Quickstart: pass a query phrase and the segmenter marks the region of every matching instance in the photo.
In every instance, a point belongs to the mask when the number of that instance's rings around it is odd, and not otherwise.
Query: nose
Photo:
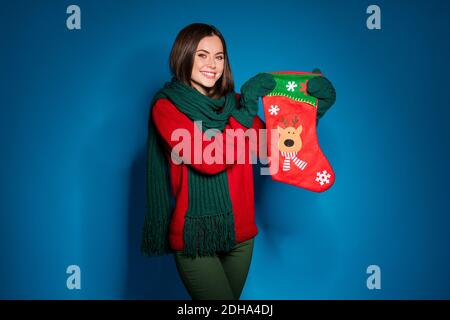
[[[216,66],[215,58],[213,57],[209,59],[208,58],[208,63],[206,64],[212,68],[215,68]]]
[[[290,147],[294,145],[294,141],[291,139],[287,139],[284,141],[284,145],[288,147]]]

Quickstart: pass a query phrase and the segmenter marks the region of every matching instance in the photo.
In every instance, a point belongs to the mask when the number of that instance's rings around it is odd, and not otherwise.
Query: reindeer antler
[[[292,121],[292,125],[295,127],[299,120],[298,121],[298,116],[296,115],[294,119]]]
[[[280,117],[280,121],[282,121],[285,128],[286,126],[287,128],[289,121],[283,117]]]

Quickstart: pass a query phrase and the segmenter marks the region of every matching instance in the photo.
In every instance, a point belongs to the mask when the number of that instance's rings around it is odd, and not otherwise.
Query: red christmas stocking
[[[269,171],[273,179],[277,181],[290,184],[316,192],[322,192],[331,187],[335,179],[333,169],[319,147],[316,131],[316,122],[318,99],[307,94],[307,84],[308,80],[321,74],[302,72],[272,72],[277,84],[274,90],[262,98],[266,123],[268,148],[267,153],[270,163]]]

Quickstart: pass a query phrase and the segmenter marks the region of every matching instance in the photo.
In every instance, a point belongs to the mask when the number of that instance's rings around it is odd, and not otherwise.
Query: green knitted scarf
[[[183,234],[184,242],[184,255],[191,257],[213,255],[217,252],[228,252],[235,244],[234,219],[226,171],[211,175],[201,173],[188,165],[188,196],[189,202],[186,214]],[[167,158],[164,154],[164,146],[157,132],[152,118],[150,116],[147,144],[147,211],[144,222],[141,252],[148,256],[168,254],[172,252],[168,242],[169,225],[172,213],[170,182]],[[234,91],[218,99],[213,99],[202,94],[195,89],[178,81],[173,78],[171,82],[167,82],[161,90],[157,92],[152,101],[151,106],[160,98],[169,99],[178,109],[194,121],[202,120],[202,131],[212,128],[223,131],[231,114],[248,128],[254,117],[243,108],[237,108],[236,97]]]

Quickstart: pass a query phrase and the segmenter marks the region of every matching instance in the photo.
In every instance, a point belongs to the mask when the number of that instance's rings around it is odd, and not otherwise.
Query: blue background
[[[272,181],[270,176],[258,176],[259,164],[254,167],[256,215],[259,229],[252,264],[241,299],[450,299],[450,270],[448,190],[449,172],[449,55],[450,5],[445,1],[271,1],[206,2],[202,1],[95,1],[80,1],[2,1],[0,15],[1,44],[0,183],[0,299],[190,299],[176,271],[172,256],[145,258],[139,252],[141,228],[145,211],[145,146],[149,103],[154,92],[169,78],[168,59],[171,46],[179,30],[191,22],[205,22],[218,26],[226,39],[237,89],[256,72],[285,70],[308,71],[318,66],[334,84],[337,91],[337,102],[321,121],[318,130],[320,144],[336,173],[335,186],[320,194]],[[71,4],[80,5],[82,30],[66,29],[66,8]],[[381,7],[382,30],[368,30],[366,9],[372,3]],[[66,268],[73,263],[81,268],[81,290],[68,290]],[[366,268],[373,263],[381,268],[381,290],[368,290]]]

